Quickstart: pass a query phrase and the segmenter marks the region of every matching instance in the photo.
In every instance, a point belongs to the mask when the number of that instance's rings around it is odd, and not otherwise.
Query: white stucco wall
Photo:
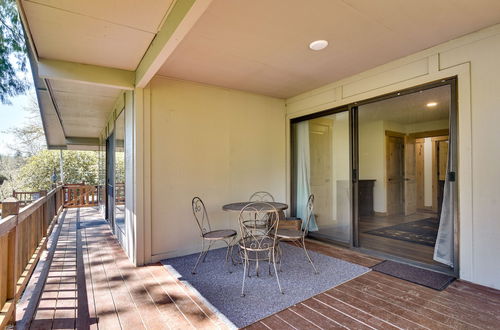
[[[151,239],[145,242],[150,245],[152,261],[199,251],[201,244],[199,233],[192,214],[191,201],[194,196],[200,196],[205,203],[214,228],[237,228],[237,213],[228,213],[221,210],[222,205],[232,202],[247,200],[253,192],[261,190],[269,191],[279,202],[286,199],[285,110],[284,100],[232,90],[155,76],[148,89],[150,96],[150,121],[145,126],[150,139],[150,159],[151,183],[150,187],[151,227]]]
[[[458,115],[459,165],[458,169],[460,240],[460,277],[466,280],[500,289],[500,260],[497,255],[500,250],[500,184],[500,154],[494,142],[500,140],[500,131],[497,126],[500,121],[500,94],[497,89],[500,84],[500,24],[373,69],[354,76],[302,94],[287,100],[287,119],[293,118],[425,83],[453,76],[458,76]]]

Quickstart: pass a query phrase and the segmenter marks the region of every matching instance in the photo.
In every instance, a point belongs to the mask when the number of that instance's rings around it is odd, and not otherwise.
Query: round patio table
[[[277,211],[282,211],[288,208],[288,205],[284,203],[274,202],[255,202],[248,201],[244,202],[238,202],[227,204],[222,206],[222,210],[227,211],[235,211],[239,212],[245,207],[250,204],[255,203],[269,204],[273,206]],[[270,207],[269,210],[271,211]]]

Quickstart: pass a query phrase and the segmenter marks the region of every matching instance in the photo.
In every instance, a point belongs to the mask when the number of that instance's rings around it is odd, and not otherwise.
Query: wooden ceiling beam
[[[76,82],[112,88],[127,90],[133,90],[135,81],[135,73],[132,71],[92,65],[48,59],[39,59],[38,63],[38,76],[41,78],[66,81]]]

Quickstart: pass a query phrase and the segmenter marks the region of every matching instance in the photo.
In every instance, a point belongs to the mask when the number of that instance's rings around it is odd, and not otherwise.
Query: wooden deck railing
[[[24,207],[25,206],[36,200],[42,196],[42,191],[30,192],[15,191],[15,189],[12,194],[12,198],[13,197],[20,203],[20,207]]]
[[[70,184],[63,186],[64,196],[64,207],[67,208],[81,207],[94,206],[98,206],[98,193],[97,186],[92,185],[78,184]]]
[[[61,186],[49,192],[41,192],[41,196],[30,204],[20,209],[20,203],[13,197],[3,201],[2,217],[0,224],[0,329],[2,329],[15,318],[15,309],[16,303],[28,282],[42,251],[46,248],[47,238],[51,232],[63,207],[63,190]]]

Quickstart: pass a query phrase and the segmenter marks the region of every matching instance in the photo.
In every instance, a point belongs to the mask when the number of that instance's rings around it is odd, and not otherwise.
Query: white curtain
[[[449,181],[448,173],[452,172],[452,156],[451,158],[452,146],[450,141],[449,144],[448,151],[447,172],[444,187],[442,206],[439,228],[434,251],[434,260],[454,268],[454,215],[453,217],[454,203],[452,185],[453,183]]]
[[[304,229],[308,211],[307,208],[307,204],[308,198],[311,192],[310,183],[310,155],[309,132],[309,121],[304,121],[297,124],[296,129],[296,158],[297,174],[296,181],[297,185],[296,198],[296,216],[302,219],[303,221],[302,225]],[[319,231],[313,214],[309,224],[308,231]]]

